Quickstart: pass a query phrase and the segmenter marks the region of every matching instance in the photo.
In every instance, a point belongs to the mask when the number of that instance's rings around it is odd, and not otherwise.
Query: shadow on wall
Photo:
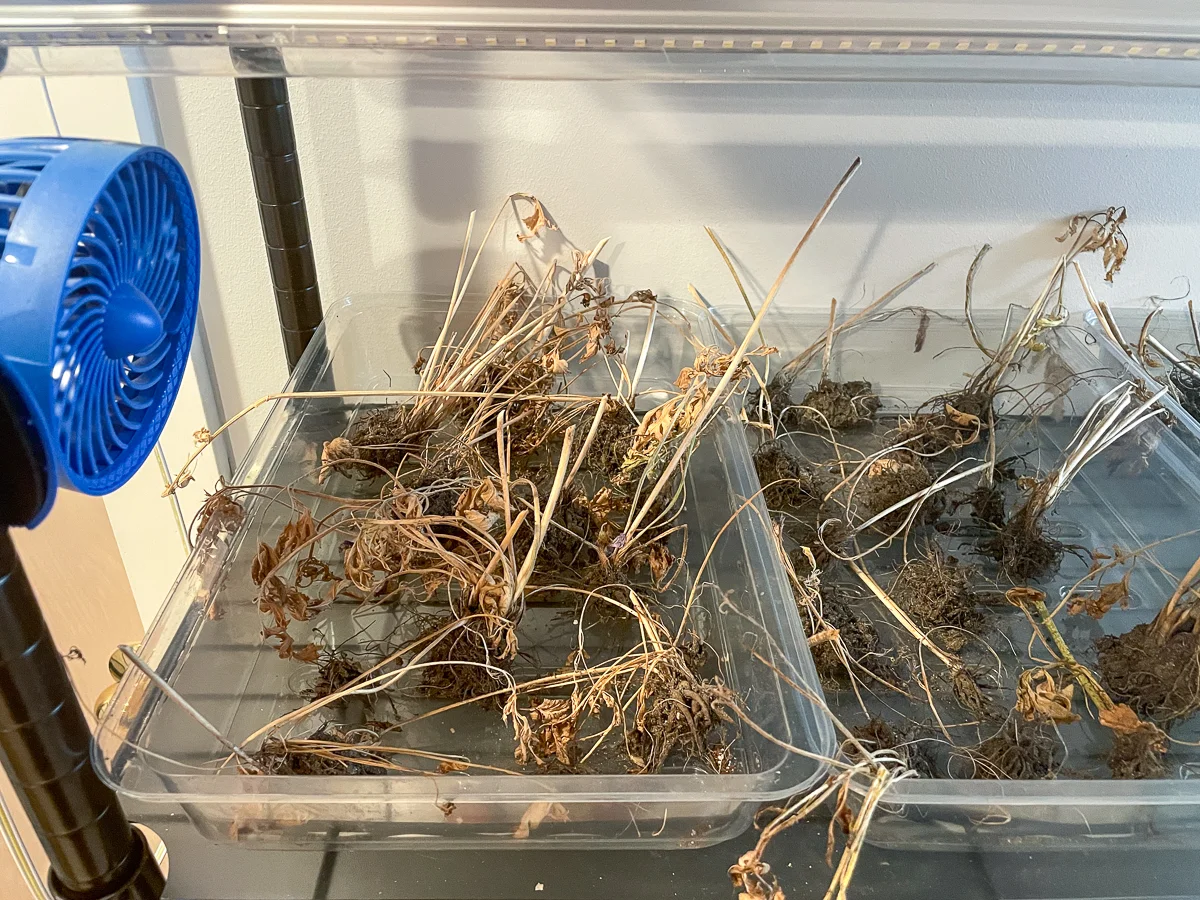
[[[583,244],[610,233],[636,283],[651,277],[675,290],[720,268],[699,226],[712,223],[738,251],[756,281],[768,283],[824,192],[857,153],[867,162],[830,224],[853,229],[855,238],[816,264],[835,292],[849,295],[868,281],[893,281],[928,260],[1042,227],[1054,231],[1070,214],[1124,202],[1131,204],[1134,225],[1195,226],[1200,209],[1200,187],[1190,175],[1200,161],[1199,130],[1179,92],[1022,86],[885,84],[688,85],[442,81],[414,79],[405,81],[313,82],[307,86],[306,179],[322,197],[324,257],[334,294],[393,287],[444,294],[453,283],[465,221],[472,208],[484,223],[506,192],[522,188],[541,195],[571,237]],[[507,231],[488,261],[495,264],[521,251]],[[1055,254],[1053,242],[1038,254],[1040,264]]]
[[[1130,259],[1115,288],[1092,282],[1105,298],[1123,304],[1151,294],[1174,295],[1177,276],[1198,277],[1193,260],[1200,214],[1200,122],[1186,92],[1160,89],[878,83],[712,84],[410,80],[294,80],[291,90],[319,276],[326,304],[352,293],[409,292],[448,296],[455,279],[467,217],[477,209],[476,246],[504,195],[521,189],[542,197],[566,236],[590,249],[601,237],[612,236],[604,255],[616,283],[685,297],[691,282],[718,306],[742,306],[728,274],[700,226],[712,225],[733,253],[753,299],[761,298],[829,189],[857,154],[866,164],[789,279],[780,304],[826,308],[832,295],[851,307],[881,293],[932,260],[940,264],[904,301],[942,308],[960,308],[966,270],[981,243],[996,245],[976,284],[981,305],[1002,306],[1035,296],[1061,248],[1054,240],[1070,215],[1124,203],[1130,207]],[[215,360],[229,408],[278,388],[282,357],[232,88],[225,80],[207,96],[181,82],[190,102],[174,116],[162,109],[164,127],[190,131],[209,242],[206,270],[220,270],[204,308]],[[539,242],[519,243],[511,216],[498,229],[472,286],[482,292],[516,259],[540,271]],[[223,147],[225,156],[200,148],[200,140]]]

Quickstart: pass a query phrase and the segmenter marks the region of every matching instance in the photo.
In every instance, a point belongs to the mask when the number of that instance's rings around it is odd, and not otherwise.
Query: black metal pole
[[[286,79],[279,77],[236,78],[243,125],[289,370],[294,367],[322,320],[322,310]],[[243,53],[238,59],[246,66],[251,65]]]
[[[90,762],[91,735],[66,671],[17,556],[7,528],[0,526],[0,753],[9,776],[50,860],[50,890],[65,900],[159,900],[165,884],[142,835],[131,827],[113,791],[100,781]]]
[[[142,834],[131,828],[114,792],[99,780],[90,760],[91,732],[10,537],[9,527],[29,523],[44,505],[49,487],[46,455],[31,434],[30,411],[0,370],[0,758],[50,860],[49,888],[62,900],[159,900],[165,883]]]

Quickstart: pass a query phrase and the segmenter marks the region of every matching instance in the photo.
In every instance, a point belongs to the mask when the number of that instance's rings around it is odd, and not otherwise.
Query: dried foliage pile
[[[357,409],[345,431],[324,441],[315,488],[293,486],[285,493],[295,513],[272,540],[260,540],[250,573],[267,640],[282,658],[317,666],[309,704],[259,730],[258,771],[273,773],[369,774],[395,766],[388,758],[405,750],[381,739],[413,724],[412,715],[389,722],[397,698],[433,700],[421,719],[471,703],[501,718],[512,735],[513,771],[652,773],[689,764],[728,772],[740,698],[723,680],[711,651],[688,618],[702,581],[687,569],[687,470],[708,423],[751,370],[746,350],[694,344],[695,361],[678,372],[673,385],[642,389],[642,369],[661,307],[649,290],[618,298],[592,270],[599,248],[575,254],[570,267],[552,263],[539,278],[515,263],[472,316],[463,305],[465,282],[456,291],[438,338],[417,360],[418,387],[399,402]],[[393,609],[394,629],[364,645],[357,634],[331,645],[320,627],[324,617],[346,604],[371,614]],[[530,608],[548,610],[576,626],[559,659],[529,635],[544,623]],[[433,772],[470,764],[464,756],[426,753],[422,761],[406,760],[404,769]],[[211,497],[207,509],[214,512],[261,486],[227,486]],[[529,238],[550,224],[540,202],[521,196],[532,207]],[[641,348],[624,346],[632,324],[646,332]],[[376,721],[347,722],[349,701]],[[289,736],[324,715],[324,723],[306,739]]]
[[[1200,712],[1200,561],[1184,576],[1156,619],[1123,633],[1079,638],[1085,627],[1059,628],[1072,615],[1098,621],[1116,606],[1127,607],[1133,566],[1161,567],[1151,547],[1108,551],[1071,544],[1056,528],[1050,512],[1086,463],[1113,447],[1111,469],[1145,466],[1146,437],[1165,414],[1158,392],[1127,381],[1104,393],[1078,421],[1070,439],[1046,443],[1039,419],[1062,408],[1074,377],[1056,362],[1052,331],[1065,321],[1062,297],[1067,273],[1081,253],[1099,252],[1109,279],[1125,259],[1124,209],[1075,218],[1062,239],[1069,245],[1036,301],[996,347],[985,344],[972,315],[972,289],[986,246],[967,273],[964,328],[981,355],[980,368],[963,383],[906,410],[889,409],[873,382],[861,378],[840,382],[832,376],[832,348],[843,334],[870,323],[917,321],[914,348],[919,354],[927,342],[931,313],[919,309],[884,312],[881,307],[923,274],[918,274],[840,325],[834,313],[822,338],[771,373],[766,367],[746,404],[746,422],[757,443],[755,463],[785,557],[791,560],[795,589],[824,687],[864,745],[900,756],[908,769],[926,777],[1012,779],[1097,776],[1086,757],[1073,764],[1064,728],[1089,717],[1109,734],[1108,774],[1115,778],[1165,777],[1170,730]],[[1044,592],[1081,559],[1090,563],[1056,608],[1048,607]]]
[[[1091,567],[1052,611],[1038,585],[1083,551],[1055,535],[1049,512],[1083,466],[1113,445],[1131,443],[1161,411],[1157,395],[1123,383],[1098,400],[1049,470],[1030,465],[1030,421],[1060,401],[1070,387],[1048,375],[1042,387],[1017,392],[1009,381],[1054,356],[1047,333],[1063,324],[1065,274],[1081,253],[1100,252],[1110,279],[1127,255],[1123,208],[1070,222],[1065,252],[1026,316],[990,349],[974,326],[970,292],[986,246],[967,274],[965,324],[983,359],[975,375],[901,414],[890,413],[871,380],[835,380],[831,360],[839,335],[871,320],[934,267],[923,269],[841,323],[834,302],[824,335],[779,367],[757,331],[784,277],[859,165],[857,160],[827,200],[756,312],[717,236],[708,232],[756,318],[741,345],[700,346],[668,390],[638,391],[660,301],[646,290],[618,298],[592,268],[602,245],[538,276],[514,264],[473,317],[463,319],[466,248],[448,315],[436,341],[416,361],[420,386],[392,405],[366,409],[323,444],[317,487],[286,489],[295,514],[279,534],[260,543],[251,574],[266,639],[282,657],[315,670],[307,703],[246,737],[242,771],[279,774],[658,772],[687,764],[717,773],[737,771],[736,729],[747,725],[790,751],[805,752],[759,730],[719,671],[691,616],[705,574],[687,565],[687,470],[706,425],[734,392],[741,392],[762,489],[826,692],[853,695],[862,718],[835,722],[845,742],[826,782],[764,814],[757,843],[729,871],[744,900],[783,900],[779,882],[762,856],[773,836],[831,800],[846,843],[827,896],[844,896],[873,814],[890,784],[905,777],[1045,778],[1068,774],[1060,728],[1090,715],[1112,734],[1111,774],[1119,778],[1161,777],[1171,727],[1200,711],[1200,559],[1153,623],[1099,641],[1091,667],[1073,653],[1057,624],[1066,615],[1100,618],[1129,599],[1129,570],[1153,548],[1091,554]],[[403,729],[468,705],[497,716],[512,737],[512,764],[501,766],[404,747]],[[403,609],[396,631],[351,648],[311,639],[323,615],[345,603],[362,610]],[[571,634],[560,660],[532,663],[524,629],[543,607],[567,611]],[[264,488],[244,485],[220,489],[205,506],[200,531],[237,528],[241,497]],[[996,647],[1013,641],[1001,622],[1028,622],[1028,662],[1005,666]],[[526,239],[555,226],[538,200],[514,195],[531,206]],[[649,317],[644,346],[626,347],[622,316]],[[429,700],[429,711],[414,717],[395,717],[395,698]],[[578,391],[587,370],[609,372],[611,391]],[[1019,392],[1023,426],[1001,414],[998,399]],[[931,313],[917,309],[916,353],[925,346]],[[569,812],[547,808],[513,836]],[[616,643],[589,644],[593,625],[616,636]],[[790,674],[770,666],[779,679],[804,692]],[[863,786],[852,810],[850,784]]]

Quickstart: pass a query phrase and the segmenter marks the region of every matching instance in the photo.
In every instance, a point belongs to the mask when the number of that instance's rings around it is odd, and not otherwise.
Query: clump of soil
[[[841,431],[863,425],[872,421],[881,404],[879,397],[873,390],[870,382],[862,380],[839,382],[823,377],[816,387],[809,391],[797,406],[788,408],[781,418],[782,424],[788,429],[803,427],[811,429]]]
[[[595,439],[585,461],[587,468],[613,478],[621,473],[622,465],[634,442],[637,423],[623,406],[615,406],[606,411],[602,417]]]
[[[840,642],[846,653],[858,666],[884,680],[893,681],[897,678],[894,659],[885,649],[877,629],[869,619],[854,609],[850,601],[836,588],[821,586],[821,616],[825,625],[838,631]],[[843,687],[850,683],[850,671],[839,655],[833,641],[826,641],[812,647],[813,658],[822,683],[832,688]]]
[[[376,763],[385,762],[384,758],[369,751],[349,750],[340,751],[337,758],[307,751],[303,745],[276,737],[265,738],[260,748],[253,756],[261,772],[270,775],[390,775],[391,769]],[[306,739],[313,741],[324,741],[347,744],[370,744],[375,742],[375,735],[363,729],[347,733],[330,724],[325,724]]]
[[[927,747],[927,742],[912,739],[907,732],[899,732],[881,718],[871,717],[866,723],[852,728],[851,732],[868,751],[892,751],[902,762],[905,767],[914,770],[922,777],[937,778],[937,766],[935,757]],[[848,744],[847,748],[851,756],[856,756],[857,752],[852,744]]]
[[[1063,749],[1053,732],[1042,725],[1025,722],[1015,716],[995,735],[982,742],[973,752],[977,765],[976,777],[986,779],[1004,779],[1023,780],[1048,778],[1058,771],[1063,760]]]
[[[971,518],[979,524],[990,526],[998,530],[1002,529],[1006,521],[1006,506],[1003,492],[996,484],[981,483],[967,496],[967,502],[971,508]]]
[[[1056,570],[1060,565],[1066,546],[1047,535],[1040,517],[1028,514],[1028,506],[1017,509],[998,531],[984,538],[979,544],[979,549],[984,555],[996,560],[1002,573],[1018,584],[1042,577]]]
[[[1113,744],[1108,763],[1113,778],[1141,780],[1166,777],[1167,772],[1165,757],[1165,743],[1160,733],[1156,734],[1150,729],[1144,729],[1131,733],[1113,733]]]
[[[348,654],[336,652],[323,655],[319,662],[316,678],[310,693],[312,700],[320,700],[337,693],[363,674],[363,668]]]
[[[764,486],[763,497],[769,509],[776,511],[797,509],[815,503],[820,505],[822,494],[818,487],[815,473],[801,462],[797,456],[778,441],[768,441],[759,446],[754,452],[753,459],[760,482]]]
[[[866,506],[872,515],[877,515],[912,496],[928,488],[934,482],[929,469],[920,457],[905,451],[898,451],[874,461],[868,468],[865,495]],[[889,532],[902,525],[912,512],[911,504],[895,511],[877,523],[875,527],[882,531]],[[917,515],[915,522],[924,523],[936,520],[942,510],[940,504],[927,504]]]
[[[790,396],[795,377],[787,373],[778,373],[766,386],[766,400],[769,404],[769,411],[764,399],[762,389],[756,387],[747,393],[745,408],[750,421],[766,425],[785,424],[781,418],[792,404]],[[775,418],[774,422],[767,421],[768,413]]]
[[[398,469],[410,452],[419,452],[422,447],[420,438],[411,434],[407,416],[408,407],[404,405],[393,405],[367,412],[350,430],[349,441],[353,448],[353,458],[376,464],[376,466],[357,466],[360,472],[368,477],[380,474],[378,466],[393,470]],[[339,468],[353,468],[351,463]]]
[[[917,453],[928,456],[961,449],[976,442],[985,434],[992,407],[992,398],[980,392],[969,389],[959,393],[936,398],[925,406],[933,412],[922,412],[902,421],[896,433],[896,438]]]
[[[586,505],[577,501],[583,494],[572,489],[556,507],[541,547],[539,561],[548,572],[556,567],[571,572],[599,564],[599,556],[595,547],[597,536],[593,518]]]
[[[843,521],[837,518],[821,519],[819,515],[809,519],[784,519],[784,532],[787,537],[798,545],[787,553],[796,573],[802,577],[812,574],[812,566],[802,548],[808,547],[818,568],[823,568],[836,558],[835,554],[841,552],[852,534]]]
[[[957,652],[969,641],[969,632],[977,630],[982,622],[976,594],[971,584],[971,567],[962,565],[953,557],[945,557],[936,546],[932,546],[925,557],[911,561],[898,572],[889,592],[891,598],[924,630],[943,628],[934,638],[947,649]]]
[[[1162,640],[1155,634],[1152,624],[1139,624],[1130,631],[1118,636],[1106,635],[1096,641],[1099,658],[1099,670],[1103,686],[1117,702],[1127,704],[1141,717],[1148,719],[1165,728],[1200,711],[1200,635],[1190,631],[1177,632]]]
[[[424,661],[443,665],[432,665],[425,669],[421,685],[422,690],[427,696],[453,701],[475,699],[497,691],[505,685],[496,673],[479,665],[461,665],[457,663],[484,663],[494,668],[507,669],[507,660],[500,659],[496,651],[490,648],[482,635],[467,626],[454,629],[436,641]],[[437,632],[455,619],[449,616],[440,616],[422,634],[422,638]],[[487,709],[499,709],[505,699],[503,695],[479,700],[481,707]]]

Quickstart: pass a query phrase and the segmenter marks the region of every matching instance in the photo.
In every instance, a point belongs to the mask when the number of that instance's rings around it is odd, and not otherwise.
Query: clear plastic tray
[[[1100,361],[1118,371],[1126,371],[1132,377],[1142,380],[1148,385],[1166,386],[1171,388],[1171,392],[1163,401],[1189,437],[1191,447],[1200,451],[1200,421],[1179,402],[1178,396],[1168,377],[1173,364],[1151,348],[1149,354],[1161,364],[1153,369],[1133,358],[1114,342],[1100,325],[1094,312],[1088,311],[1084,320],[1088,331],[1095,340]],[[1188,313],[1182,309],[1164,309],[1154,319],[1151,332],[1171,353],[1181,356],[1199,354]],[[1117,325],[1126,340],[1136,344],[1151,309],[1111,309]]]
[[[867,841],[890,848],[933,850],[1051,850],[1099,846],[1200,847],[1200,714],[1173,728],[1166,780],[1112,781],[1106,765],[1110,736],[1090,712],[1078,723],[1059,727],[1067,751],[1063,774],[1054,780],[1002,780],[915,778],[894,783],[871,824]],[[1052,508],[1048,525],[1058,539],[1089,551],[1139,547],[1186,532],[1200,524],[1200,462],[1182,440],[1178,427],[1151,422],[1086,466]],[[830,377],[836,380],[868,379],[881,397],[880,418],[905,413],[932,397],[961,386],[984,360],[960,318],[907,309],[884,312],[839,334],[831,358]],[[1098,366],[1095,351],[1065,327],[1038,336],[1047,347],[1010,380],[1018,388],[1049,382],[1072,385],[1062,401],[1037,421],[1029,422],[1018,394],[998,397],[1000,412],[1029,426],[1018,448],[1043,472],[1051,470],[1091,402],[1128,377],[1123,370]],[[1129,609],[1115,607],[1100,620],[1062,613],[1057,622],[1074,654],[1095,669],[1094,640],[1102,634],[1119,634],[1152,619],[1200,553],[1200,533],[1165,542],[1131,572]],[[1022,611],[1003,603],[989,610],[991,644],[1009,672],[1035,666],[1026,652],[1032,630]],[[776,366],[819,339],[828,326],[828,316],[772,310],[763,325],[765,343],[782,348]],[[1045,591],[1051,606],[1064,596],[1065,589],[1088,571],[1089,560],[1067,553],[1057,574],[1028,583]],[[910,554],[928,537],[993,580],[997,574],[967,540],[915,529]],[[866,718],[852,691],[824,689],[833,712],[852,727]],[[871,712],[894,709],[931,720],[928,703],[910,705],[881,690],[866,693]],[[994,345],[1012,317],[1001,313],[975,316],[986,340]],[[886,589],[899,554],[894,550],[864,564]],[[888,645],[888,615],[869,598],[862,603]],[[796,399],[817,379],[821,354],[797,379],[792,395]],[[735,332],[743,333],[749,321],[744,311],[728,316]],[[997,699],[1011,708],[1011,689]],[[1087,701],[1076,688],[1076,712]],[[839,436],[850,447],[856,439],[848,433]]]
[[[731,742],[741,774],[720,774],[692,762],[654,775],[592,774],[333,776],[243,776],[231,765],[216,773],[211,763],[229,754],[136,670],[129,671],[98,731],[95,762],[103,777],[126,798],[179,805],[206,836],[258,846],[347,845],[491,847],[555,846],[664,848],[703,846],[744,831],[760,803],[801,791],[823,775],[823,765],[785,750],[742,725]],[[263,617],[256,607],[249,569],[260,535],[271,541],[291,515],[287,504],[262,499],[248,504],[245,525],[191,557],[141,648],[155,669],[221,731],[236,741],[305,702],[302,693],[314,668],[280,658],[262,639]],[[772,736],[827,757],[835,746],[831,727],[813,706],[752,655],[753,650],[806,685],[817,683],[802,628],[760,507],[745,508],[717,543],[693,619],[721,676],[743,698],[748,715]],[[293,391],[415,388],[412,362],[437,337],[445,306],[409,298],[352,299],[332,308],[290,383]],[[236,481],[313,487],[323,441],[340,432],[363,400],[305,398],[281,402],[265,423]],[[687,560],[694,573],[721,527],[756,489],[745,440],[733,417],[723,412],[706,434],[689,467]],[[404,746],[467,755],[474,761],[514,768],[512,729],[470,705],[402,729]],[[706,319],[673,312],[663,302],[641,384],[643,391],[671,380],[694,359],[693,343],[713,344]],[[522,649],[554,659],[574,646],[573,608],[534,606],[522,621]],[[350,625],[350,611],[333,611],[291,628],[298,643],[309,639],[304,624],[346,635],[364,627],[363,641],[394,627],[384,614]],[[624,345],[640,349],[646,321],[630,310],[618,317],[615,332],[633,328]],[[571,388],[576,392],[614,390],[605,366],[595,367]],[[395,719],[442,703],[417,697],[403,700]],[[360,483],[338,475],[323,487],[352,492]]]

